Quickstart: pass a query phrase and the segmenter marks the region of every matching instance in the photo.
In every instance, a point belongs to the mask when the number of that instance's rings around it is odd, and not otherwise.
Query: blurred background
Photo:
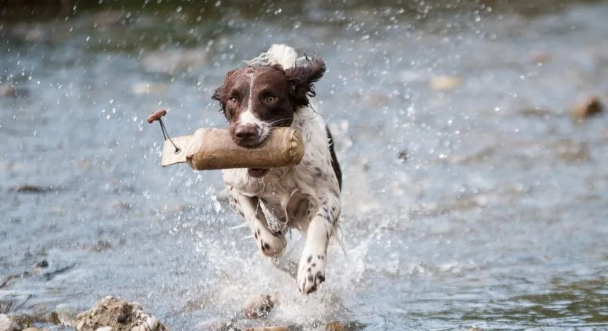
[[[65,330],[44,316],[56,309],[86,309],[107,294],[138,302],[174,330],[198,330],[209,321],[234,321],[236,326],[267,324],[290,325],[299,330],[315,330],[326,321],[341,320],[351,329],[380,330],[463,330],[476,326],[486,329],[585,330],[608,328],[608,119],[601,114],[608,97],[608,1],[428,1],[228,1],[0,0],[0,312],[26,317],[53,330]],[[156,109],[167,108],[166,127],[173,136],[189,134],[200,127],[222,127],[226,124],[210,96],[228,70],[268,49],[273,43],[285,43],[325,60],[329,71],[316,87],[320,108],[333,132],[344,175],[342,226],[344,247],[334,246],[330,251],[327,280],[318,293],[303,298],[297,291],[296,282],[260,256],[247,229],[229,229],[242,223],[222,199],[220,172],[194,172],[187,166],[160,167],[162,136],[159,126],[146,124],[145,117]],[[264,322],[243,320],[241,310],[248,296],[264,293],[276,294],[280,303]],[[303,241],[294,232],[287,256],[297,262]]]

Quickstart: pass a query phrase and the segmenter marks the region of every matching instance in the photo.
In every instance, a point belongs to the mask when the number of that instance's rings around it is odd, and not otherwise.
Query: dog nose
[[[252,124],[241,124],[243,125],[238,125],[235,129],[235,135],[239,140],[244,141],[248,141],[252,140],[258,136],[258,130],[256,125]]]

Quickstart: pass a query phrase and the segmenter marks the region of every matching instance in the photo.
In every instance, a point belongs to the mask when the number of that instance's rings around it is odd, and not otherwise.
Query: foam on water
[[[208,269],[212,269],[214,277],[210,277],[202,283],[204,297],[200,304],[205,307],[212,306],[214,310],[225,318],[240,315],[244,304],[250,297],[262,294],[269,294],[277,296],[278,304],[269,317],[271,321],[281,324],[311,325],[315,323],[340,319],[350,321],[353,317],[342,300],[349,297],[352,289],[362,285],[361,278],[365,270],[364,259],[367,249],[367,244],[360,244],[345,251],[338,245],[333,245],[329,251],[329,266],[327,272],[327,279],[316,293],[306,296],[299,294],[294,276],[276,267],[271,259],[263,257],[258,251],[251,238],[243,241],[239,254],[213,244],[198,244],[200,249],[205,251],[205,258],[200,260]],[[304,238],[295,232],[292,237],[282,259],[293,262],[298,261],[304,244]],[[230,235],[239,236],[233,231]]]

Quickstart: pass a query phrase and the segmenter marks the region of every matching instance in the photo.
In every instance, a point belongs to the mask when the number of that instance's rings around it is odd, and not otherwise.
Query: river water
[[[203,4],[147,2],[140,4],[77,5],[73,16],[37,8],[36,17],[23,17],[24,8],[7,4],[0,19],[0,83],[14,86],[17,96],[0,96],[0,301],[5,313],[30,314],[63,305],[85,310],[107,294],[138,302],[174,330],[192,330],[206,320],[233,321],[238,325],[292,325],[295,329],[313,330],[326,321],[341,320],[357,330],[463,330],[475,326],[485,329],[573,330],[608,329],[608,118],[599,116],[582,122],[571,119],[571,107],[593,95],[608,103],[608,2],[466,2],[458,1],[414,2],[382,1],[327,4],[319,1],[252,4],[225,0]],[[161,131],[145,122],[146,115],[159,108],[169,108],[166,124],[171,135],[189,134],[199,127],[222,127],[226,124],[210,96],[228,70],[264,51],[273,43],[287,43],[327,61],[328,73],[316,86],[320,109],[332,129],[344,174],[342,226],[343,245],[330,248],[327,279],[316,295],[300,296],[293,278],[275,268],[257,252],[247,228],[230,229],[243,222],[224,203],[219,172],[194,172],[184,165],[160,168]],[[276,294],[280,303],[265,321],[245,321],[241,313],[246,298],[260,293]],[[286,256],[297,262],[303,239],[294,232]],[[46,260],[47,268],[33,267]]]

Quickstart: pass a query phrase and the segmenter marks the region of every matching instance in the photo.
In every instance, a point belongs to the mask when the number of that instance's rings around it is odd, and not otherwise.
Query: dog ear
[[[308,97],[313,97],[316,95],[314,89],[314,83],[321,79],[326,70],[325,62],[321,59],[316,58],[305,65],[296,66],[285,70],[286,77],[292,86],[292,97],[296,106],[309,106],[309,101]]]
[[[224,82],[221,86],[214,90],[214,92],[212,96],[212,99],[217,101],[220,102],[223,111],[225,104],[225,93],[226,91],[225,86],[227,81],[231,76],[235,74],[238,69],[234,69],[230,71],[225,75]]]
[[[214,90],[214,92],[212,96],[212,99],[220,102],[221,105],[222,103],[222,98],[225,93],[225,89],[223,84],[222,86],[221,86]]]

